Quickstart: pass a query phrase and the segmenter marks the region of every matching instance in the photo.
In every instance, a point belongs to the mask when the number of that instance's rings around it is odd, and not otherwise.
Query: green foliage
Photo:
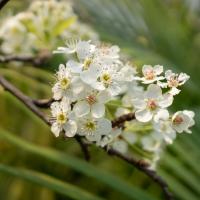
[[[48,188],[51,189],[56,192],[63,194],[65,196],[73,198],[71,199],[82,200],[103,200],[103,199],[93,195],[81,189],[70,184],[65,182],[65,183],[61,181],[44,174],[36,172],[29,170],[15,168],[7,165],[0,164],[0,171],[23,179]]]
[[[155,1],[139,0],[75,0],[75,7],[82,20],[89,22],[95,27],[103,41],[110,42],[117,44],[122,48],[123,52],[132,58],[134,63],[141,67],[143,63],[162,64],[169,68],[173,68],[178,71],[184,71],[192,77],[183,89],[183,93],[177,97],[177,104],[172,108],[176,110],[186,108],[196,111],[196,125],[192,135],[183,135],[179,136],[173,145],[167,148],[158,168],[158,172],[169,184],[177,199],[184,200],[199,200],[200,192],[199,188],[200,172],[199,168],[200,160],[200,152],[199,148],[200,142],[199,134],[200,128],[200,112],[199,73],[199,56],[200,44],[199,13],[191,12],[181,0],[170,1],[154,0]],[[92,164],[76,158],[82,155],[75,141],[64,141],[54,138],[50,132],[48,127],[29,111],[17,100],[0,89],[0,124],[1,128],[0,138],[0,162],[41,171],[63,181],[68,181],[78,189],[82,188],[106,199],[152,199],[152,195],[159,199],[163,199],[163,195],[157,185],[132,167],[113,158],[108,158],[106,154],[95,148],[91,148]],[[0,74],[4,75],[25,93],[34,98],[47,98],[51,96],[51,84],[54,80],[52,74],[43,70],[25,66],[21,67],[5,66],[0,68]],[[7,200],[45,199],[52,200],[61,200],[66,198],[49,190],[45,190],[32,185],[26,184],[14,178],[7,179],[7,175],[0,173],[0,198]],[[59,183],[53,179],[44,178],[43,186],[58,192],[57,186],[53,188],[52,184]],[[14,175],[23,171],[0,164],[0,170]],[[112,112],[120,102],[115,101],[107,106],[107,114],[113,119]],[[35,178],[39,174],[25,171],[26,179]],[[68,24],[64,24],[54,31],[58,31]],[[54,63],[50,63],[49,69],[53,69]],[[18,136],[11,135],[9,132],[18,133]],[[58,149],[61,153],[46,147]],[[36,197],[32,195],[37,191]],[[69,190],[66,194],[71,195]]]

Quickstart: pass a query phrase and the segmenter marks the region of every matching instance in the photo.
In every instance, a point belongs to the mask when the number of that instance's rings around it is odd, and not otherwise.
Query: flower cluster
[[[62,133],[69,137],[79,135],[101,147],[113,148],[124,153],[130,149],[134,150],[144,158],[150,159],[154,164],[159,159],[159,155],[161,151],[166,144],[171,144],[176,137],[176,133],[180,133],[184,132],[191,133],[189,128],[194,125],[194,112],[186,110],[177,112],[173,114],[169,114],[168,107],[172,105],[174,98],[180,91],[180,87],[190,78],[186,73],[175,74],[170,69],[163,73],[163,66],[157,65],[153,67],[149,65],[144,65],[142,69],[142,77],[138,76],[135,68],[128,63],[124,63],[120,58],[119,52],[120,50],[118,46],[100,45],[94,45],[90,41],[72,40],[68,42],[66,47],[59,47],[54,53],[70,54],[71,59],[65,64],[60,64],[59,69],[56,74],[56,82],[52,88],[54,101],[51,106],[52,114],[52,131],[57,137]],[[111,119],[128,113],[135,113],[135,119],[126,123],[122,126],[117,127],[113,127]]]
[[[112,130],[111,121],[105,117],[106,103],[110,101],[122,92],[123,86],[125,83],[133,80],[132,69],[129,65],[124,65],[119,56],[119,47],[104,45],[96,46],[89,41],[73,41],[68,42],[68,47],[60,47],[53,53],[63,53],[70,54],[75,59],[70,59],[65,65],[61,64],[56,75],[57,82],[55,84],[52,89],[53,93],[53,97],[56,101],[51,105],[53,120],[52,131],[57,137],[62,130],[67,137],[72,137],[76,134],[86,137],[89,141],[99,142],[103,136],[108,135]]]
[[[69,37],[79,37],[83,39],[87,39],[91,38],[95,41],[98,40],[98,35],[91,28],[84,24],[79,22],[76,15],[73,11],[71,3],[68,0],[67,2],[52,0],[37,0],[33,2],[27,10],[16,15],[8,18],[1,24],[0,35],[0,51],[5,54],[14,54],[31,55],[40,51],[44,49],[51,50],[55,48],[59,45],[59,42]]]

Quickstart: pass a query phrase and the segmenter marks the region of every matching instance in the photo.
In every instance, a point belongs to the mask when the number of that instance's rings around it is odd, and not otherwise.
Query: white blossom
[[[147,91],[143,92],[140,96],[139,94],[134,100],[133,98],[133,104],[136,110],[135,115],[137,120],[141,122],[147,122],[151,120],[156,114],[159,111],[168,107],[172,104],[173,100],[173,99],[172,95],[168,94],[167,93],[162,95],[162,91],[160,87],[158,85],[152,84],[148,86]]]
[[[155,122],[153,124],[154,130],[159,134],[162,136],[166,143],[171,144],[172,144],[173,141],[176,137],[176,132],[172,127],[172,126],[171,122],[169,118],[170,118],[169,113],[167,110],[160,110],[155,117]]]
[[[80,117],[81,117],[90,113],[93,117],[98,118],[103,117],[105,113],[105,103],[109,101],[111,97],[110,93],[106,91],[99,92],[95,91],[92,91],[88,93],[87,92],[85,97],[77,101],[77,102],[74,107],[74,111],[77,116]]]
[[[162,137],[155,132],[153,133],[149,134],[151,135],[144,136],[141,140],[142,146],[144,150],[152,152],[159,152],[162,145],[163,139],[162,141]]]
[[[170,89],[169,93],[173,95],[176,95],[180,93],[180,90],[176,87],[178,87],[184,84],[190,77],[190,76],[185,73],[181,73],[179,74],[174,73],[170,70],[167,70],[165,73],[165,77],[167,81],[167,83],[159,82],[158,84],[162,87],[164,88],[169,87]]]
[[[53,87],[52,90],[53,94],[53,98],[56,100],[59,100],[63,98],[61,97],[67,97],[73,101],[74,99],[74,92],[76,95],[77,91],[77,86],[79,89],[79,94],[81,91],[80,92],[81,86],[79,85],[83,83],[80,82],[80,79],[76,76],[73,75],[69,68],[65,67],[65,65],[61,64],[59,66],[59,70],[56,74],[56,77],[57,81]],[[82,89],[83,91],[83,88]]]
[[[111,121],[107,119],[103,118],[96,119],[96,118],[91,117],[91,115],[88,115],[77,119],[78,129],[78,133],[80,136],[84,136],[90,141],[98,142],[101,138],[103,135],[107,135],[111,130],[112,128]]]
[[[172,127],[179,133],[181,133],[185,131],[185,132],[190,133],[192,132],[188,129],[195,124],[193,117],[194,119],[194,112],[192,111],[185,110],[183,111],[179,111],[175,113],[172,117]]]
[[[159,65],[155,65],[153,68],[151,65],[144,65],[142,68],[143,77],[137,77],[134,79],[142,81],[142,83],[146,84],[150,84],[160,80],[163,80],[164,78],[163,76],[159,76],[162,74],[163,70],[163,66]]]
[[[61,102],[55,102],[51,104],[52,120],[53,121],[51,129],[51,130],[57,138],[61,132],[64,131],[65,136],[69,137],[73,137],[76,133],[77,129],[77,125],[75,121],[70,118],[71,113],[70,112],[70,106],[69,101],[67,98],[63,98]]]

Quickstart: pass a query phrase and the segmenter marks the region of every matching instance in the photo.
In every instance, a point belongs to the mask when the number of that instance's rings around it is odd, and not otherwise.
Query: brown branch
[[[85,158],[85,160],[89,161],[90,159],[90,155],[88,150],[88,146],[86,143],[85,144],[83,140],[82,142],[82,138],[79,136],[75,136],[75,137],[77,141],[77,143],[78,141],[83,151]]]
[[[8,0],[0,0],[0,10],[10,1]]]
[[[16,88],[10,83],[2,76],[0,76],[0,83],[4,89],[13,95],[23,103],[34,113],[48,125],[52,125],[51,124],[49,120],[43,113],[43,112],[40,111],[33,102],[32,99],[25,95],[19,90]]]
[[[135,167],[151,178],[154,181],[158,184],[159,184],[165,196],[166,200],[173,200],[173,197],[169,190],[169,188],[167,184],[161,177],[157,175],[156,171],[149,169],[149,165],[145,162],[140,160],[139,161],[133,157],[130,157],[121,153],[116,150],[109,148],[107,146],[102,149],[106,150],[109,155],[115,156],[121,159]],[[49,120],[35,105],[33,100],[25,95],[11,84],[7,81],[1,76],[0,77],[0,83],[3,87],[6,90],[12,94],[22,102],[34,113],[39,117],[47,124],[50,126],[51,124]],[[112,121],[112,127],[121,127],[124,123],[125,121],[129,121],[134,119],[135,117],[134,113],[130,113],[125,115],[124,115]],[[88,144],[84,143],[79,136],[74,137],[79,143],[85,156],[85,158],[89,159],[89,155],[87,147],[91,144]]]
[[[50,57],[50,53],[47,51],[41,51],[37,56],[33,56],[17,55],[4,55],[6,56],[0,55],[0,63],[19,62],[28,63],[30,63],[35,66],[40,66],[46,62]]]
[[[49,101],[43,102],[43,104],[39,101],[33,100],[29,97],[23,94],[20,90],[15,87],[10,83],[2,76],[0,76],[0,84],[3,88],[14,96],[18,99],[28,108],[41,119],[48,125],[51,126],[51,122],[50,121],[43,112],[40,111],[35,104],[36,101],[38,103],[36,104],[45,105],[49,104]],[[80,139],[79,141],[77,136],[76,139],[80,145],[84,154],[89,154],[87,150],[86,151],[87,147]],[[85,155],[85,158],[88,158],[88,155]]]
[[[168,185],[163,179],[163,178],[158,175],[157,175],[156,171],[149,169],[149,167],[148,163],[145,162],[140,160],[139,161],[132,157],[130,157],[127,155],[125,155],[111,148],[107,150],[107,147],[103,149],[106,150],[109,155],[112,155],[117,157],[134,166],[139,170],[146,174],[148,176],[152,179],[158,184],[159,184],[165,196],[165,199],[168,200],[172,200],[174,199],[172,194],[169,190],[169,186]]]
[[[115,128],[113,127],[123,128],[123,126],[126,121],[130,121],[134,119],[135,119],[135,114],[133,113],[127,113],[129,114],[125,114],[117,118],[112,121],[112,127]]]
[[[32,99],[32,101],[37,107],[42,108],[49,108],[51,104],[51,102],[52,104],[54,100],[53,99],[53,98],[49,99],[40,99],[38,100]]]

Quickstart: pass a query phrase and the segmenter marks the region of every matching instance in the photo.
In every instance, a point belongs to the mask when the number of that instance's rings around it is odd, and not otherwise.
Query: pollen
[[[173,121],[174,124],[179,125],[183,122],[183,118],[179,116],[176,116],[176,117]]]
[[[147,80],[153,80],[155,77],[154,71],[152,70],[148,70],[150,71],[147,71],[144,75]]]
[[[92,64],[92,59],[87,59],[84,61],[83,68],[85,70],[89,69],[91,62]]]
[[[110,84],[111,82],[111,78],[110,74],[106,73],[104,73],[101,77],[101,81],[106,84]]]
[[[60,82],[61,88],[64,90],[69,88],[70,84],[70,79],[68,78],[63,78]]]
[[[96,130],[96,123],[93,121],[87,121],[85,124],[85,129],[90,133]]]
[[[92,105],[97,102],[96,96],[94,95],[90,95],[86,97],[87,102],[91,105]]]
[[[157,105],[155,101],[151,99],[149,101],[148,99],[147,106],[147,107],[152,111],[156,109],[157,107]]]
[[[171,78],[168,82],[168,86],[171,87],[178,87],[179,83],[180,82],[176,79],[178,78]]]
[[[67,117],[64,113],[60,113],[57,117],[57,119],[58,123],[63,124],[67,121]]]

